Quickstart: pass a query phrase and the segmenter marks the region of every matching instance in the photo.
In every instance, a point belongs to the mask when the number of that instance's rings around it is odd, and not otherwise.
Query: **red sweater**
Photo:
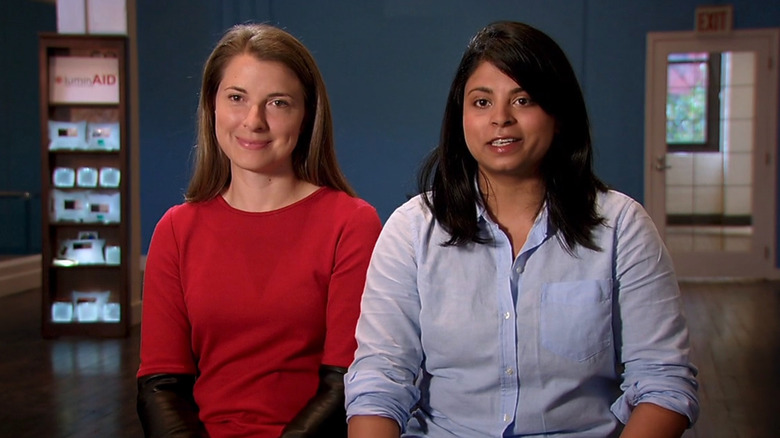
[[[282,429],[316,392],[320,364],[346,367],[351,363],[356,345],[354,334],[368,262],[381,226],[376,210],[366,202],[325,187],[297,203],[272,212],[248,213],[231,208],[220,195],[208,202],[182,204],[169,209],[159,222],[152,237],[144,277],[140,376],[162,373],[199,374],[193,394],[210,437],[278,437]]]

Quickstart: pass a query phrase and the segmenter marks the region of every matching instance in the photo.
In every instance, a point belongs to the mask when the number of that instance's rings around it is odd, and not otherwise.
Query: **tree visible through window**
[[[719,53],[677,53],[668,55],[667,74],[666,135],[667,148],[668,152],[714,152],[720,150],[719,140],[720,88],[721,62]]]

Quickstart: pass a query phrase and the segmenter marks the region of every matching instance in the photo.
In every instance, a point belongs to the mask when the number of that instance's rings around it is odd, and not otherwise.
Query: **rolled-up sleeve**
[[[680,292],[671,259],[651,219],[639,204],[633,201],[623,205],[614,225],[615,239],[615,293],[618,299],[616,303],[615,334],[621,347],[617,353],[624,368],[621,386],[623,393],[612,405],[611,410],[621,422],[626,423],[636,404],[648,402],[679,413],[688,417],[691,425],[697,420],[699,409],[697,394],[696,368],[690,361],[689,335],[681,304]]]
[[[395,211],[387,221],[378,239],[369,265],[356,333],[358,346],[354,360],[345,378],[346,405],[348,418],[357,415],[378,415],[396,420],[403,431],[409,418],[411,409],[419,398],[419,391],[414,385],[423,357],[419,325],[420,301],[417,290],[416,244],[417,236],[415,224],[405,215],[402,207]]]

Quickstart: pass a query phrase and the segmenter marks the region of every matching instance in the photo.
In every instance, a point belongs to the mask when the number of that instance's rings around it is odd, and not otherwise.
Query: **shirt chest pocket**
[[[540,337],[542,346],[548,350],[561,356],[577,361],[584,361],[605,350],[612,344],[612,319],[611,280],[605,279],[543,284],[542,291],[540,313]]]

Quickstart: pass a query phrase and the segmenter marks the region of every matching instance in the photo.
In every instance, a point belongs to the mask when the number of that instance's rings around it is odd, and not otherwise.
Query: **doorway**
[[[645,147],[645,205],[668,248],[679,277],[715,277],[770,278],[775,274],[776,196],[776,168],[778,88],[777,61],[780,29],[738,30],[722,36],[704,36],[691,32],[649,33],[647,41]]]

